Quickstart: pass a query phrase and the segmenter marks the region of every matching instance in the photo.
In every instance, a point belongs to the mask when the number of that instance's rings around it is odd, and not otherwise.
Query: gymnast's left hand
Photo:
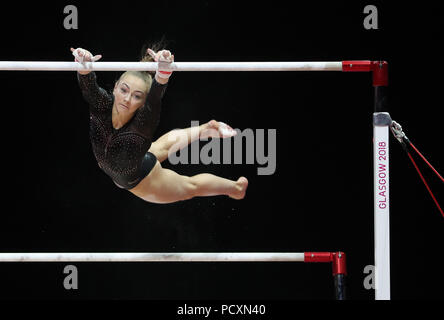
[[[147,49],[147,53],[153,58],[155,62],[158,62],[158,68],[156,73],[156,77],[167,80],[171,76],[172,72],[170,69],[170,64],[174,62],[174,55],[168,50],[161,50],[156,53],[151,49]]]

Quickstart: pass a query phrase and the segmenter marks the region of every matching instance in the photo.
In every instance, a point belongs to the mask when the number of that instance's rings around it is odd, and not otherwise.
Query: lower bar
[[[333,253],[329,252],[282,253],[258,252],[254,253],[250,252],[240,253],[211,253],[207,252],[195,253],[135,253],[122,252],[118,253],[0,253],[0,262],[105,262],[309,262],[332,262],[336,300],[345,300],[345,277],[346,273],[345,264],[345,257],[344,253],[340,252]]]
[[[296,261],[304,262],[304,253],[131,253],[120,253],[0,253],[0,262],[194,262],[251,262],[262,262]]]

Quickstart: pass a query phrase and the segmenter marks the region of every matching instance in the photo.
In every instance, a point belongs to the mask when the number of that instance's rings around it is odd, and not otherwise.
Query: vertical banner
[[[389,114],[385,112],[378,112],[373,114],[373,148],[374,180],[374,214],[375,268],[375,300],[390,300],[390,229],[389,190],[389,127],[392,121]]]

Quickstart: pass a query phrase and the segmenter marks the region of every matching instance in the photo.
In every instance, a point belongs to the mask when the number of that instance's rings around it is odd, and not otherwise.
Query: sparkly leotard
[[[114,96],[98,86],[95,73],[91,72],[85,76],[78,73],[78,81],[83,96],[90,106],[90,137],[94,154],[100,168],[120,187],[126,189],[133,189],[142,179],[146,177],[154,166],[157,160],[153,154],[148,151],[152,142],[153,134],[159,123],[161,107],[161,101],[166,89],[167,85],[161,85],[154,78],[144,105],[137,110],[133,118],[120,129],[114,129],[112,122],[112,109],[114,101]]]

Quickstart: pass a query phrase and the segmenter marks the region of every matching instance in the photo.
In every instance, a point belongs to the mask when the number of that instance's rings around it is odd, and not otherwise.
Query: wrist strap
[[[172,72],[170,71],[165,71],[157,70],[156,73],[157,76],[164,79],[167,79],[171,76]]]

